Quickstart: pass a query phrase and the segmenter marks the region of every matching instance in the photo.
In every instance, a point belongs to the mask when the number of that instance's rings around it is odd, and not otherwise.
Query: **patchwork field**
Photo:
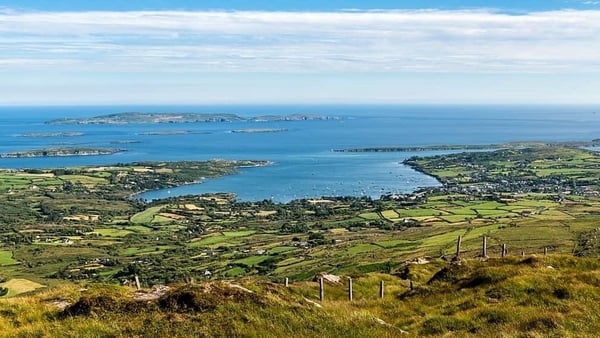
[[[487,236],[488,255],[498,256],[502,245],[506,245],[509,255],[549,253],[596,255],[600,250],[595,240],[600,203],[595,172],[583,171],[585,177],[574,176],[577,168],[587,170],[600,163],[596,154],[584,150],[551,146],[537,148],[522,148],[411,159],[407,163],[442,180],[443,186],[392,198],[373,199],[353,197],[332,197],[279,204],[268,201],[239,203],[229,194],[182,197],[144,204],[131,198],[130,182],[139,180],[139,186],[156,184],[156,179],[172,182],[172,175],[186,172],[183,164],[138,164],[54,171],[46,169],[36,173],[3,172],[3,183],[14,182],[11,194],[6,193],[0,206],[2,245],[0,252],[1,278],[14,278],[79,281],[83,280],[125,283],[137,274],[145,285],[185,280],[191,277],[202,279],[208,270],[213,279],[258,275],[278,281],[285,277],[295,280],[310,279],[320,272],[354,274],[395,271],[409,260],[426,257],[453,257],[458,236],[462,238],[462,257],[477,257],[481,252],[482,237]],[[62,184],[42,186],[36,183],[56,179]],[[549,175],[544,169],[574,169]],[[220,165],[212,162],[208,168]]]

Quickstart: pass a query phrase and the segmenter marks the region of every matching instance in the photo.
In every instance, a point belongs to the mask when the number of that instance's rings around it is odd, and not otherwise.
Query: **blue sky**
[[[130,0],[103,0],[99,1],[89,0],[82,1],[64,0],[18,0],[14,1],[1,1],[3,6],[11,8],[33,9],[37,10],[58,11],[107,10],[169,10],[173,9],[190,10],[245,10],[324,11],[351,9],[361,9],[365,10],[374,9],[458,9],[491,8],[500,9],[506,11],[529,11],[552,10],[569,8],[574,9],[587,9],[598,7],[600,2],[596,1],[560,0],[523,0],[513,1],[501,0],[491,1],[469,0],[334,0],[304,0],[300,1],[270,0]]]
[[[0,1],[0,105],[160,104],[329,103],[600,103],[600,1],[426,1],[167,1]]]

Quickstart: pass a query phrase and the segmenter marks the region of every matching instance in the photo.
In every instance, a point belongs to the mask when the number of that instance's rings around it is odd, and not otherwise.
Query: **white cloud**
[[[600,71],[600,11],[557,11],[512,15],[483,11],[425,11],[341,12],[316,13],[312,12],[187,12],[182,11],[138,12],[0,12],[0,70],[30,69],[67,66],[69,71],[166,71],[205,72],[209,71],[288,72],[423,72],[587,72]]]

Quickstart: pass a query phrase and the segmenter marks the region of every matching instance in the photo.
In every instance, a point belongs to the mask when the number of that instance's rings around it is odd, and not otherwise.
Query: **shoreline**
[[[533,147],[531,146],[553,146],[576,147],[596,147],[600,146],[600,139],[595,139],[590,141],[558,141],[554,142],[550,141],[517,141],[505,143],[491,144],[480,144],[436,145],[410,146],[392,146],[353,148],[332,149],[332,152],[413,152],[436,151],[444,151],[463,150],[467,151],[472,150],[492,150],[504,148]]]
[[[183,184],[179,184],[157,189],[147,189],[137,192],[130,194],[129,199],[139,201],[145,204],[152,203],[152,202],[165,199],[170,197],[154,199],[147,199],[139,197],[141,195],[150,192],[155,192],[183,187],[192,185],[201,184],[206,181],[212,179],[216,179],[232,175],[238,175],[240,172],[232,172],[234,173],[225,174],[220,176],[212,177],[202,177],[197,180],[189,182],[184,182]],[[269,166],[274,164],[275,162],[266,160],[262,160],[252,165],[243,165],[235,166],[236,169],[251,168],[264,167]],[[232,192],[213,192],[216,193],[225,193],[232,194],[236,197],[236,194]],[[177,195],[172,197],[185,196],[183,195]]]
[[[42,149],[23,151],[0,153],[0,158],[14,159],[15,158],[34,158],[57,157],[71,157],[112,155],[118,153],[124,152],[127,150],[112,148],[45,148],[47,149]]]

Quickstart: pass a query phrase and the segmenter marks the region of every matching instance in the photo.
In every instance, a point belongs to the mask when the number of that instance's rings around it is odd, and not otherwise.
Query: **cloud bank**
[[[263,72],[286,73],[353,72],[502,72],[571,73],[599,72],[600,66],[600,11],[553,11],[513,15],[484,11],[438,11],[302,12],[189,12],[185,11],[111,12],[22,12],[5,10],[0,13],[0,71],[31,71],[46,69],[71,71],[192,72]]]

